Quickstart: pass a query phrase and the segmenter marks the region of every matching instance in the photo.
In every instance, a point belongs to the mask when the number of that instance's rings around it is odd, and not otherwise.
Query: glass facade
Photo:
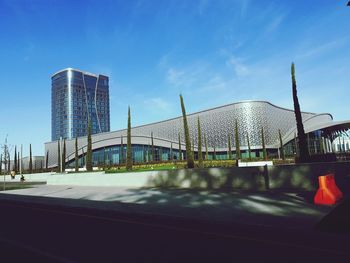
[[[137,145],[132,145],[133,164],[141,164],[150,162],[154,162],[169,161],[172,159],[175,161],[180,159],[179,156],[179,149],[171,149],[166,147],[162,147],[154,146],[154,158],[152,152],[152,146],[140,145],[135,144]],[[93,166],[114,166],[126,163],[126,145],[114,145],[112,146],[106,147],[94,150],[92,158]],[[215,160],[228,160],[228,152],[216,152]],[[262,157],[263,153],[252,149],[251,154],[252,158],[258,157]],[[85,167],[85,151],[84,155],[79,156],[79,167]],[[249,155],[247,151],[242,150],[241,153],[242,158],[248,158]],[[73,159],[68,163],[68,167],[73,168],[75,167],[75,160]],[[208,160],[214,160],[214,153],[209,151],[208,156]],[[186,158],[186,151],[182,148],[182,155],[184,162]],[[194,156],[195,160],[198,160],[198,152],[194,152]],[[205,156],[205,152],[203,152],[203,159]],[[235,154],[233,152],[233,159],[235,158]]]
[[[132,154],[134,163],[142,163],[153,162],[166,161],[171,160],[171,156],[173,156],[173,160],[179,160],[179,153],[178,149],[171,149],[163,147],[154,147],[154,158],[152,152],[152,147],[144,145],[132,145]],[[93,166],[112,165],[117,165],[125,163],[126,159],[126,145],[114,145],[116,146],[111,146],[94,150],[92,159],[93,161]],[[85,155],[79,157],[79,166],[82,167],[85,165]],[[68,163],[68,167],[74,167],[75,163],[74,159]],[[185,156],[185,152],[183,150],[183,156]]]
[[[308,148],[310,155],[316,154],[333,152],[331,141],[331,140],[324,135],[321,130],[319,130],[305,134],[307,135],[307,142]],[[284,152],[287,157],[293,157],[297,155],[299,150],[297,146],[298,142],[298,138],[297,137],[293,140],[292,140],[285,145],[284,146]]]
[[[110,131],[109,91],[109,80],[107,76],[99,75],[98,76],[73,69],[67,69],[57,73],[52,76],[52,85],[51,96],[52,106],[51,110],[52,114],[52,132],[51,136],[52,141],[58,140],[60,137],[68,139],[72,139],[76,137],[86,136],[88,128],[88,118],[90,117],[91,120],[92,134]]]

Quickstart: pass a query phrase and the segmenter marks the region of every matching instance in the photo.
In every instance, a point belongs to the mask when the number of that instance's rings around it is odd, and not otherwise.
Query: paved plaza
[[[322,206],[315,206],[312,202],[312,193],[305,192],[295,193],[233,191],[229,192],[180,189],[132,189],[116,187],[61,186],[43,185],[37,185],[31,188],[1,192],[0,199],[11,199],[32,202],[47,203],[73,207],[80,207],[112,210],[129,213],[141,213],[177,217],[182,217],[219,222],[270,226],[288,228],[301,228],[310,229],[333,209],[332,207]]]

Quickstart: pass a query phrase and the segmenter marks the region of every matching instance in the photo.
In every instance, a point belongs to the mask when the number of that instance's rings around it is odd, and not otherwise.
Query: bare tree
[[[3,159],[1,165],[3,165],[4,171],[10,173],[10,166],[11,164],[10,159],[11,145],[8,144],[8,139],[7,141],[8,135],[6,135],[5,139],[4,144],[1,145]]]
[[[4,173],[5,175],[7,170],[8,173],[10,173],[10,148],[11,148],[8,143],[7,138],[8,137],[6,134],[5,140],[3,145],[1,145],[2,153],[3,153],[0,162],[1,169],[3,166]],[[5,176],[4,174],[3,180],[3,190],[6,190],[6,187]]]

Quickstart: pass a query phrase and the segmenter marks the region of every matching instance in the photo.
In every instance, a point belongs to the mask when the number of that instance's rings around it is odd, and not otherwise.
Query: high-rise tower
[[[60,137],[70,139],[87,135],[88,127],[88,119],[91,119],[92,134],[110,131],[109,89],[109,77],[102,75],[97,75],[70,68],[66,68],[56,73],[51,77],[52,81],[51,99],[52,113],[51,125],[52,131],[51,137],[52,141],[58,140]]]

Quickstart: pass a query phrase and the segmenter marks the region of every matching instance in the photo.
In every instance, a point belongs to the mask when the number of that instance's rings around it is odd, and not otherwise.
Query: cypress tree
[[[248,151],[248,157],[251,162],[252,159],[251,154],[251,150],[249,138],[249,134],[247,132],[247,137]]]
[[[0,174],[2,174],[2,153],[0,156]]]
[[[282,160],[285,160],[285,156],[284,151],[282,138],[280,129],[278,130],[279,134],[280,147],[280,151]]]
[[[148,143],[148,151],[147,149],[148,160],[146,161],[150,162],[151,160],[151,155],[150,146]]]
[[[213,154],[213,160],[216,160],[216,151],[215,144],[213,148],[214,148],[213,151],[214,149]]]
[[[205,145],[206,155],[205,160],[209,160],[208,146],[207,141],[206,135],[204,135]]]
[[[146,163],[147,161],[147,152],[145,148],[145,146],[143,146],[143,163]]]
[[[170,154],[170,161],[173,161],[173,145],[171,141]]]
[[[17,165],[17,149],[15,145],[14,156],[14,170],[16,174],[18,170]]]
[[[88,124],[88,129],[87,144],[86,161],[86,169],[87,171],[91,171],[93,170],[92,163],[92,146],[91,129],[91,121],[89,117]]]
[[[236,119],[235,122],[235,139],[236,155],[236,159],[240,159],[241,158],[240,147],[239,133],[238,130],[238,123]]]
[[[121,139],[120,154],[120,164],[123,164],[124,162],[124,150],[123,141],[123,137],[121,134]]]
[[[194,139],[192,139],[192,155],[194,160],[195,160],[195,156],[194,147]]]
[[[17,155],[17,170],[20,171],[20,153],[18,150]]]
[[[184,128],[186,147],[186,154],[187,164],[187,168],[194,168],[194,161],[193,156],[191,150],[191,146],[189,130],[187,121],[186,112],[184,104],[182,95],[180,93],[180,100],[182,111]]]
[[[299,160],[301,163],[309,161],[310,157],[306,140],[306,137],[303,124],[302,121],[302,117],[299,103],[297,93],[297,89],[295,77],[295,67],[293,62],[291,66],[292,86],[293,99],[294,105],[294,109],[297,127],[298,135]]]
[[[30,143],[30,152],[29,167],[29,172],[31,175],[33,171],[32,168],[33,168],[32,163],[32,148]]]
[[[79,165],[78,161],[79,163],[78,147],[78,139],[76,135],[75,142],[75,172],[78,172],[79,170]]]
[[[48,170],[48,161],[49,155],[49,151],[46,152],[46,156],[45,163],[46,161],[45,165],[45,169]]]
[[[7,168],[8,170],[9,175],[11,171],[10,167],[11,168],[10,152],[8,150],[8,166]]]
[[[202,147],[202,138],[201,131],[200,120],[198,116],[198,163],[200,168],[203,168],[203,164]]]
[[[62,172],[65,172],[66,162],[66,139],[64,139],[63,149],[62,156]]]
[[[182,155],[181,142],[180,133],[178,134],[179,144],[179,160],[182,161],[183,160]]]
[[[128,171],[132,170],[132,153],[131,136],[131,122],[130,109],[130,105],[128,108],[128,114],[127,131],[127,157],[126,168]]]
[[[346,152],[345,141],[344,136],[343,139],[343,151]]]
[[[58,139],[58,148],[57,153],[58,151],[57,157],[58,155],[57,168],[57,172],[60,173],[61,171],[61,159],[60,146],[60,142]]]
[[[154,143],[153,136],[153,132],[151,132],[151,143],[152,157],[152,161],[153,163],[156,159],[155,152]]]
[[[266,162],[267,158],[267,153],[265,143],[265,141],[264,130],[262,126],[261,131],[261,136],[263,151],[263,158]]]
[[[82,165],[83,167],[86,166],[86,155],[83,148],[82,149]]]
[[[231,139],[229,133],[228,135],[228,159],[231,160],[232,158],[232,154],[231,143]]]

